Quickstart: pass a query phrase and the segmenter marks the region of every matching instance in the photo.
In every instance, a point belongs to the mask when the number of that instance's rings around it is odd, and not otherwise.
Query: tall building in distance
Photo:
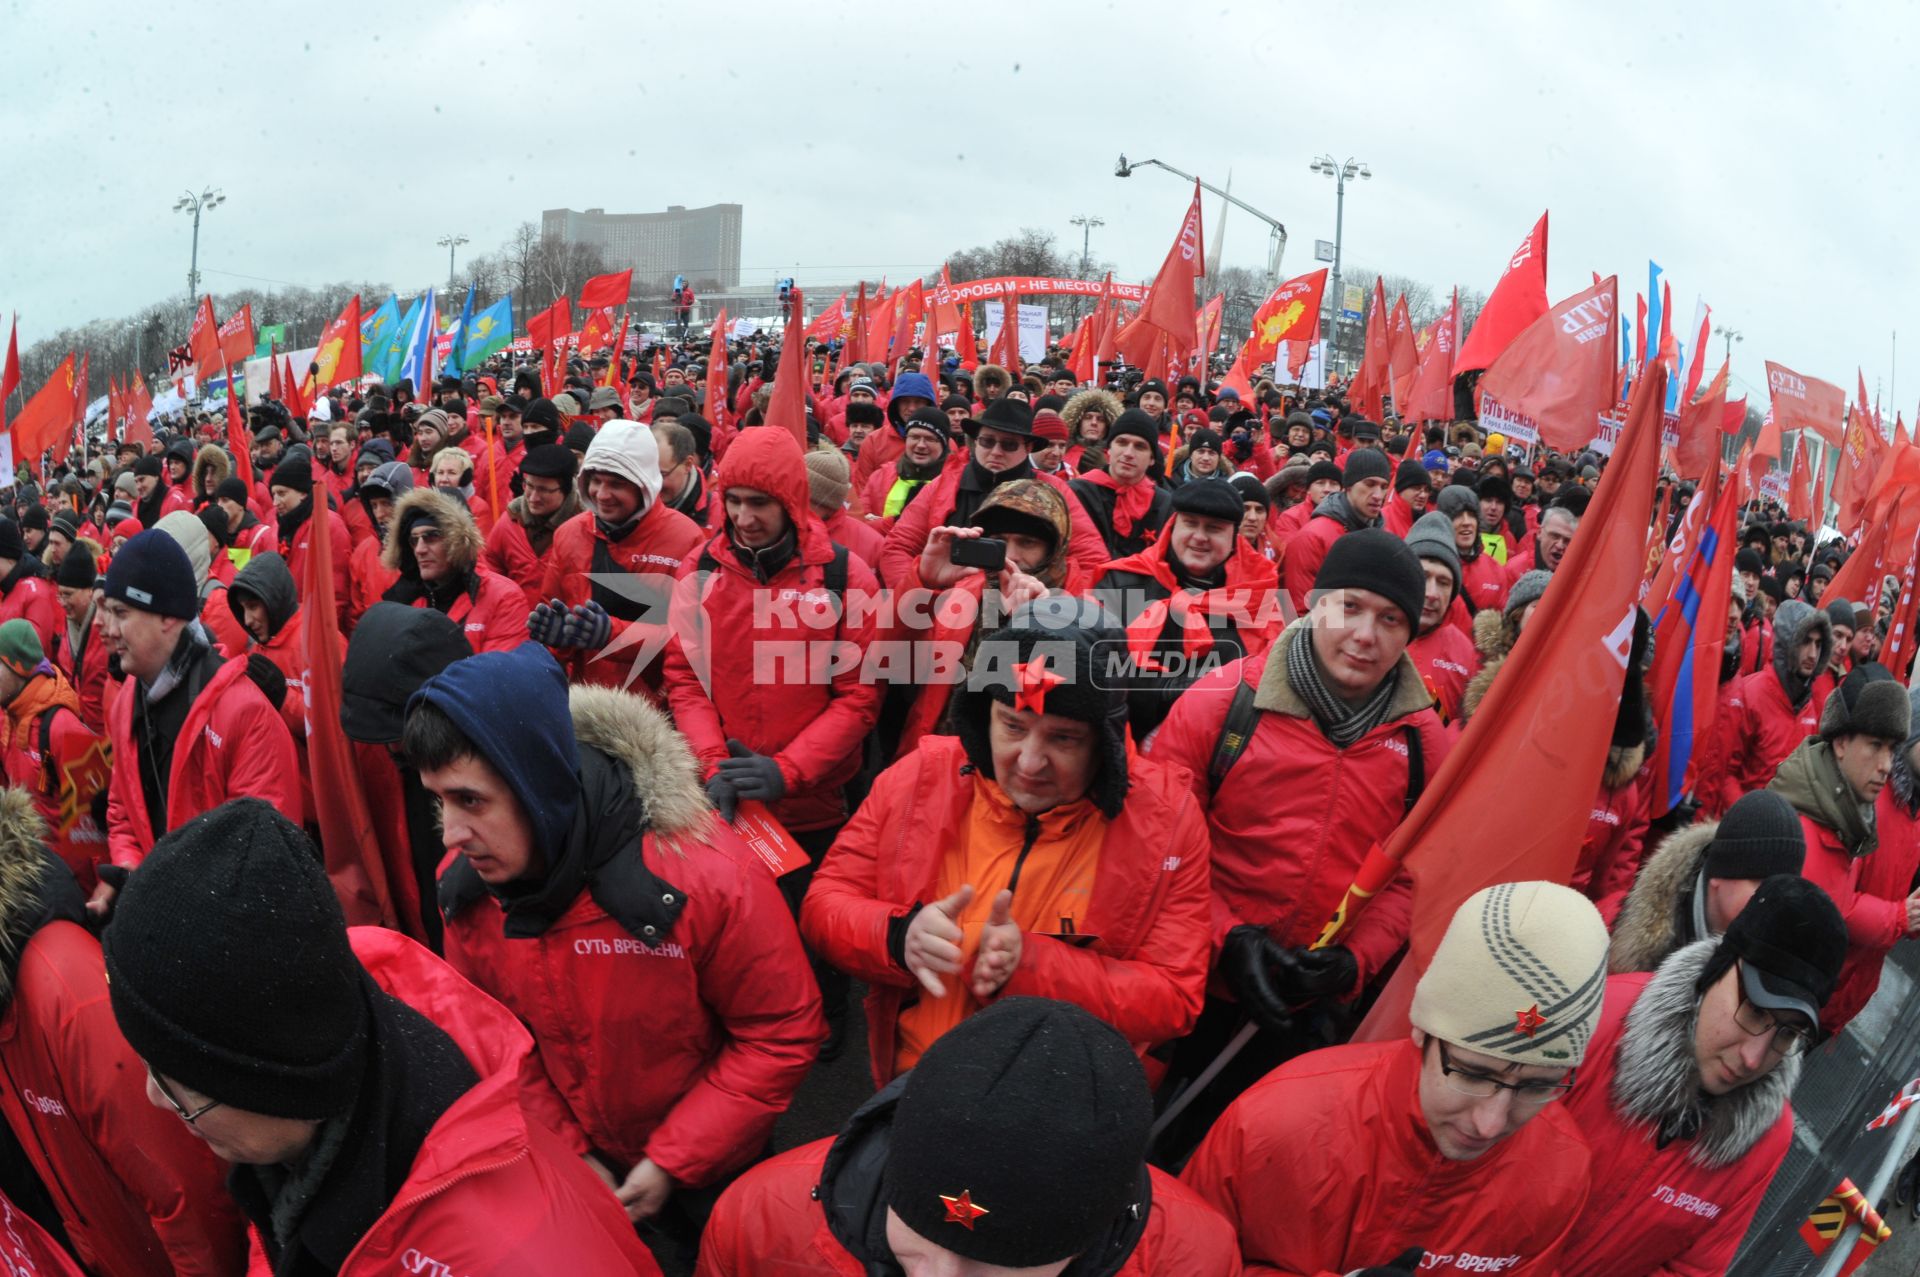
[[[609,214],[598,207],[579,212],[569,209],[547,209],[541,216],[541,238],[596,245],[603,250],[612,269],[634,268],[636,287],[670,285],[674,275],[684,275],[689,282],[716,280],[725,288],[737,287],[740,282],[742,205],[729,203],[690,209],[675,204],[658,213]]]

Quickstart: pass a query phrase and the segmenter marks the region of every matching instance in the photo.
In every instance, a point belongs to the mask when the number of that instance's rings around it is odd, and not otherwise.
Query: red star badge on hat
[[[1516,1031],[1531,1039],[1539,1029],[1549,1021],[1538,1012],[1537,1003],[1528,1008],[1516,1012]]]
[[[945,1222],[957,1222],[971,1232],[974,1228],[974,1221],[977,1217],[990,1213],[988,1209],[977,1206],[970,1197],[970,1190],[964,1190],[957,1196],[939,1195],[947,1210]]]
[[[1017,685],[1013,705],[1014,710],[1029,710],[1037,714],[1044,714],[1045,699],[1049,689],[1064,682],[1064,677],[1048,669],[1044,657],[1037,657],[1027,663],[1017,663],[1012,666]]]

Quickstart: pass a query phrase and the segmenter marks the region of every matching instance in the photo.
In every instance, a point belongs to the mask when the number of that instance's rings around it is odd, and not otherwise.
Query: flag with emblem
[[[53,443],[58,433],[70,427],[75,379],[75,356],[70,352],[55,369],[45,384],[28,402],[11,424],[15,461],[30,466],[37,465],[41,453]]]
[[[1539,880],[1569,882],[1608,753],[1609,731],[1595,728],[1615,719],[1630,651],[1659,461],[1666,373],[1655,367],[1640,379],[1616,450],[1553,581],[1465,733],[1426,784],[1421,799],[1386,842],[1370,852],[1323,942],[1336,939],[1357,904],[1387,885],[1402,862],[1414,885],[1410,951],[1354,1040],[1380,1041],[1406,1037],[1412,991],[1457,909],[1473,894],[1495,884]],[[1486,812],[1500,809],[1509,838],[1486,837]]]
[[[1717,460],[1707,486],[1696,497],[1688,513],[1712,500],[1710,517],[1686,521],[1684,558],[1676,572],[1669,598],[1648,597],[1648,607],[1654,608],[1653,661],[1647,677],[1648,703],[1654,707],[1658,728],[1653,758],[1652,814],[1655,819],[1672,810],[1687,793],[1697,743],[1711,738],[1718,702],[1718,672],[1732,590],[1733,566],[1744,476],[1737,470],[1727,475],[1716,496],[1709,497],[1718,474]]]
[[[476,313],[464,330],[459,366],[464,370],[477,368],[493,355],[507,348],[512,339],[513,329],[512,299],[510,294]]]
[[[320,391],[347,381],[357,381],[362,375],[362,347],[360,339],[360,297],[356,293],[337,316],[323,331],[317,346],[315,361],[317,367],[316,386]]]
[[[460,314],[450,330],[442,367],[445,373],[459,377],[472,366],[464,363],[465,336],[473,317],[473,310],[477,285],[471,283]]]

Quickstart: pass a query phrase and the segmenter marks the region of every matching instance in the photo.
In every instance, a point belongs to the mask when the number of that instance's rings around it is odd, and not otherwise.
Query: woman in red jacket
[[[223,1184],[225,1168],[176,1118],[148,1102],[143,1065],[116,1026],[108,1002],[101,947],[88,930],[83,897],[68,871],[41,848],[46,831],[24,790],[0,791],[0,930],[12,939],[0,964],[0,1111],[55,1208],[77,1255],[93,1272],[142,1276],[239,1274],[245,1267],[246,1240],[239,1213]]]
[[[1208,851],[1203,819],[1180,774],[1132,752],[1125,734],[1121,691],[1094,682],[1095,647],[1110,631],[1084,628],[1082,601],[1049,596],[1018,609],[1008,627],[982,641],[973,669],[984,686],[956,690],[952,719],[960,735],[925,738],[914,752],[883,772],[816,874],[801,914],[802,934],[827,960],[868,984],[867,1023],[875,1081],[883,1083],[912,1065],[939,1035],[1003,994],[1028,994],[1074,1002],[1115,1026],[1141,1053],[1187,1032],[1199,1010],[1209,955]],[[1071,670],[1048,667],[1070,653]]]

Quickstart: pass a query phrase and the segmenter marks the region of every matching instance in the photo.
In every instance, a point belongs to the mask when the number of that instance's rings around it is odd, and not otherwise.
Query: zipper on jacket
[[[1025,815],[1026,823],[1022,846],[1010,877],[1007,890],[1011,893],[1016,893],[1023,868],[1041,830],[1041,823],[1037,815],[1029,813]]]

